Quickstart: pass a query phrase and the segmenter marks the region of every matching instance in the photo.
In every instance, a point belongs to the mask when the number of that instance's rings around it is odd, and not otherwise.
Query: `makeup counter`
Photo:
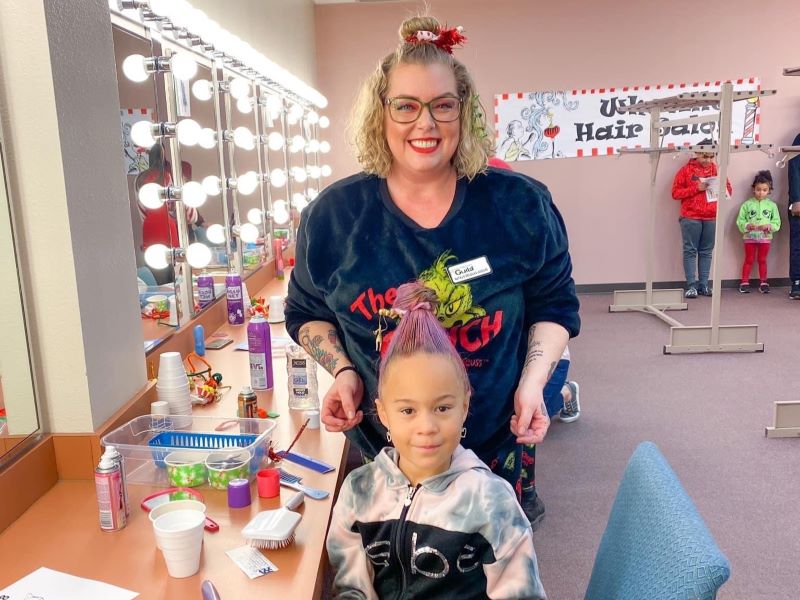
[[[283,549],[260,550],[279,570],[250,580],[225,552],[247,544],[240,531],[258,512],[280,508],[297,492],[282,486],[279,497],[267,499],[258,496],[255,482],[250,483],[252,503],[244,508],[228,508],[227,492],[213,489],[207,484],[195,489],[202,494],[208,516],[219,524],[219,532],[205,531],[199,572],[189,578],[170,578],[161,552],[156,546],[153,529],[147,513],[139,506],[142,500],[165,486],[127,484],[131,510],[127,525],[117,532],[104,532],[100,529],[94,480],[60,480],[0,535],[0,590],[42,566],[85,578],[106,582],[139,593],[140,598],[199,598],[202,581],[208,579],[216,586],[221,598],[262,597],[320,598],[326,566],[325,538],[336,493],[341,482],[347,454],[346,436],[327,432],[322,425],[320,429],[305,428],[292,450],[335,466],[335,471],[323,474],[284,460],[280,466],[293,474],[303,476],[302,484],[330,492],[327,498],[318,500],[308,497],[296,511],[302,515],[293,544]],[[250,384],[248,352],[234,348],[247,340],[246,325],[224,325],[213,331],[206,330],[206,340],[213,334],[225,334],[234,341],[220,350],[207,349],[204,358],[223,378],[222,384],[231,386],[217,403],[193,407],[193,416],[237,417],[237,395],[242,386]],[[257,408],[279,414],[271,437],[275,450],[287,449],[305,420],[303,411],[289,410],[285,354],[282,347],[273,351],[274,386],[271,390],[257,391]],[[255,295],[266,297],[285,294],[287,280],[272,280]],[[287,337],[283,322],[270,324],[273,347]],[[317,367],[320,400],[332,382],[331,375]],[[148,362],[157,361],[162,347],[148,355]]]

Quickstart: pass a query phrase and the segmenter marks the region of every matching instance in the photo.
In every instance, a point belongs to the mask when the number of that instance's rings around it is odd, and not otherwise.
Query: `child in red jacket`
[[[709,279],[714,243],[717,200],[709,200],[706,192],[708,188],[707,179],[718,175],[714,152],[698,152],[675,176],[672,188],[672,197],[681,202],[680,216],[679,220],[683,242],[683,257],[684,269],[687,286],[684,297],[693,298],[699,295],[712,296]],[[712,145],[712,141],[708,139],[700,141],[700,145]],[[728,195],[732,194],[731,184],[727,182]]]

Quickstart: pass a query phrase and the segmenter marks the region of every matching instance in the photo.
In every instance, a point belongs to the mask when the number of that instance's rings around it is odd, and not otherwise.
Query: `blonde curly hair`
[[[439,32],[442,28],[436,18],[428,16],[417,16],[403,22],[399,31],[401,42],[396,51],[386,56],[377,66],[375,70],[362,84],[350,120],[349,133],[356,150],[356,157],[365,172],[387,178],[393,159],[386,137],[384,122],[384,101],[391,71],[397,64],[410,64],[425,65],[440,63],[451,68],[456,80],[457,94],[461,101],[460,134],[458,146],[452,160],[458,176],[471,179],[486,168],[488,159],[493,153],[493,142],[487,125],[485,113],[478,97],[475,85],[465,66],[450,54],[431,43],[407,43],[405,39],[419,31]]]

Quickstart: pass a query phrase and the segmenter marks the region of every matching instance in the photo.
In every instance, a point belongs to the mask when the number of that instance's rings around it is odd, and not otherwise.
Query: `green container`
[[[207,479],[207,470],[205,464],[206,455],[194,452],[187,452],[177,451],[167,455],[164,460],[170,484],[176,487],[196,487],[204,484]]]
[[[208,475],[208,483],[214,488],[220,490],[226,490],[231,480],[238,479],[249,479],[250,473],[249,465],[252,457],[249,451],[243,450],[212,452],[207,457],[205,463]]]

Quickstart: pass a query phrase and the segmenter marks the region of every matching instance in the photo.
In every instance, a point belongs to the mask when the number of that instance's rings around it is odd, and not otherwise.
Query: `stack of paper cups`
[[[190,427],[192,423],[192,407],[190,395],[190,388],[188,378],[184,369],[182,358],[179,352],[165,352],[160,355],[157,387],[158,400],[167,402],[174,427],[178,429]]]

